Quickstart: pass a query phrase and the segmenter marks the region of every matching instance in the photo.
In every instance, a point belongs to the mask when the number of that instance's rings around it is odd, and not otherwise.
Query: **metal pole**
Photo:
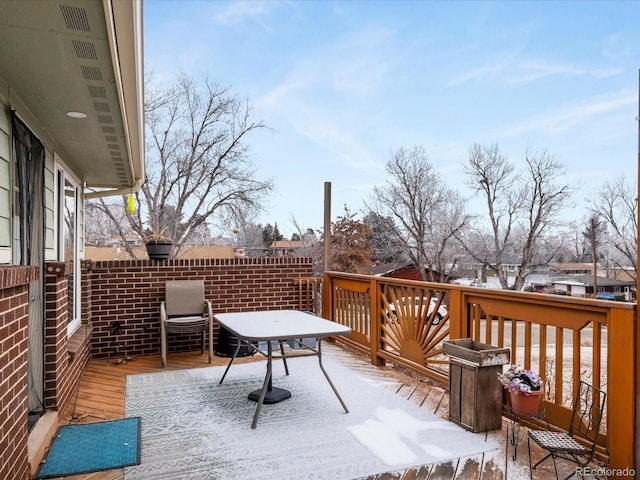
[[[325,182],[324,185],[324,271],[330,270],[331,254],[331,241],[332,243],[331,234],[331,182]]]

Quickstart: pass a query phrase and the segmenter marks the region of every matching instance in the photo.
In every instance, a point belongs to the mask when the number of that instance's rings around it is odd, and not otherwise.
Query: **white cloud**
[[[522,120],[519,124],[504,130],[503,134],[510,136],[522,135],[531,132],[541,132],[550,135],[555,135],[590,121],[595,117],[600,115],[613,112],[636,104],[637,96],[635,92],[626,89],[615,93],[594,97],[584,102],[560,108],[548,110],[532,117]]]
[[[225,5],[225,7],[217,10],[213,17],[215,21],[223,25],[235,27],[243,26],[247,23],[256,24],[262,27],[265,31],[270,32],[274,30],[264,19],[274,10],[284,3],[289,3],[284,2],[260,0],[248,1],[241,0],[224,4],[220,3],[219,5]]]
[[[523,60],[503,58],[481,67],[461,73],[448,82],[447,87],[455,86],[472,81],[488,80],[496,84],[511,85],[525,85],[544,78],[555,76],[587,76],[599,79],[610,77],[622,73],[624,69],[618,68],[588,68],[536,59]]]

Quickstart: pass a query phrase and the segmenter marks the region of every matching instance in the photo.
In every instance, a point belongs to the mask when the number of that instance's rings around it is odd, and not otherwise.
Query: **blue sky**
[[[624,174],[634,184],[637,178],[638,140],[638,71],[640,64],[640,1],[554,2],[322,1],[190,1],[148,0],[144,2],[145,68],[168,82],[180,71],[230,87],[233,94],[253,105],[253,119],[262,121],[274,131],[261,131],[251,138],[252,157],[261,178],[274,178],[276,189],[267,202],[259,223],[276,223],[285,235],[293,234],[292,217],[304,228],[323,227],[324,182],[332,182],[332,218],[343,214],[345,205],[359,213],[373,186],[385,184],[384,166],[392,151],[421,144],[447,184],[467,197],[462,170],[470,143],[496,144],[514,161],[522,159],[525,148],[546,149],[568,167],[567,183],[580,187],[567,219],[580,219],[584,212],[581,207],[605,182]]]

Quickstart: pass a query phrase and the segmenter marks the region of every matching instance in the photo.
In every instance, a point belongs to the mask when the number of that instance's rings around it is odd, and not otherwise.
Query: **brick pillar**
[[[0,268],[0,449],[2,461],[0,463],[0,479],[30,479],[30,469],[27,444],[28,436],[28,326],[29,282],[38,279],[38,268],[33,266],[9,266]]]
[[[46,264],[45,277],[45,405],[47,409],[58,410],[60,403],[59,395],[60,391],[60,382],[64,381],[65,362],[67,361],[68,288],[68,277],[73,268],[71,263],[57,262],[51,262]]]

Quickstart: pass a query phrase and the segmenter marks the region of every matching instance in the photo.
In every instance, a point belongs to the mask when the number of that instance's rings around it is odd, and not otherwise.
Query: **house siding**
[[[56,178],[55,171],[54,156],[49,150],[45,150],[44,192],[44,198],[45,202],[44,209],[45,229],[44,233],[45,251],[45,261],[53,261],[58,260],[57,252],[56,231],[56,217],[55,212],[57,207],[56,200],[56,191],[55,182]]]
[[[148,260],[86,262],[88,279],[84,284],[83,302],[91,301],[90,307],[82,306],[90,315],[93,330],[92,341],[92,356],[96,358],[158,354],[160,350],[159,308],[164,296],[164,285],[167,280],[203,279],[205,283],[205,294],[207,299],[211,300],[214,313],[298,308],[298,287],[295,279],[312,276],[312,259],[280,257],[273,258],[200,259],[174,260],[160,262]],[[171,335],[169,339],[168,352],[185,351],[200,348],[198,336],[180,335]],[[120,324],[120,334],[114,334],[112,326]],[[214,344],[219,327],[215,325]]]
[[[12,236],[13,228],[12,224],[13,214],[12,184],[13,180],[10,111],[4,103],[0,103],[4,107],[0,119],[0,264],[13,264],[12,251]],[[55,172],[54,153],[45,147],[44,198],[45,204],[44,208],[45,228],[44,234],[45,250],[45,259],[49,261],[57,260],[55,230],[56,217],[55,212],[56,207],[55,186]],[[33,124],[28,127],[33,129]]]
[[[37,278],[38,272],[37,267],[0,267],[0,452],[3,452],[0,467],[0,479],[30,479],[30,466],[28,460],[28,368],[27,364],[28,354],[28,296],[29,283]]]
[[[11,156],[11,141],[9,117],[7,109],[3,108],[2,114],[0,114],[0,263],[6,264],[11,263],[11,241],[12,229],[11,220],[12,216],[11,211],[11,183],[12,179]]]

